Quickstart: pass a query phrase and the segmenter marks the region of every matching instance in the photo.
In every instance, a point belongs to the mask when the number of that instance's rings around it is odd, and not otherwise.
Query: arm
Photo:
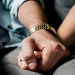
[[[60,26],[57,31],[57,36],[60,41],[68,48],[74,43],[75,43],[75,5],[74,5],[69,12],[65,19]]]
[[[19,55],[18,58],[18,64],[21,69],[25,69],[35,71],[36,68],[37,70],[37,68],[43,71],[49,71],[61,60],[66,57],[70,55],[70,52],[58,41],[56,37],[55,37],[50,33],[47,31],[43,29],[39,29],[41,30],[38,30],[33,33],[32,34],[32,35],[27,38],[25,38],[22,42],[22,50]],[[26,27],[29,31],[36,26],[40,25],[41,24],[48,23],[47,20],[45,13],[41,6],[35,1],[28,1],[24,3],[23,3],[19,9],[18,12],[18,19],[22,25]],[[37,62],[37,59],[35,55],[34,56],[34,51],[37,51],[35,50],[40,51],[41,51],[42,56],[41,57],[39,62]],[[24,58],[25,62],[22,62],[21,64],[20,59]]]
[[[32,28],[38,25],[42,24],[47,23],[47,19],[43,9],[38,2],[34,1],[30,0],[32,1],[28,1],[22,4],[23,5],[19,8],[18,15],[18,19],[22,24],[23,25],[30,31]]]

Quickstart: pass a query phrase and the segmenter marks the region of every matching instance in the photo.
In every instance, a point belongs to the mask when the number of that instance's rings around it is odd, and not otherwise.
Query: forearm
[[[19,9],[18,12],[18,19],[22,25],[24,25],[29,31],[34,27],[41,24],[46,23],[47,23],[47,19],[45,13],[43,9],[39,3],[35,1],[28,1],[24,3],[23,3]]]
[[[69,12],[65,19],[60,26],[57,31],[57,36],[60,41],[68,48],[69,47],[74,43],[75,43],[75,5],[74,5]]]

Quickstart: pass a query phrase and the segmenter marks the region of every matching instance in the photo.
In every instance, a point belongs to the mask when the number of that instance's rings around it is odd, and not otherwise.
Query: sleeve
[[[21,30],[25,29],[24,28],[23,25],[20,24],[17,17],[17,12],[22,3],[23,3],[27,0],[2,0],[2,2],[5,6],[6,9],[10,10],[11,22],[12,27],[14,32],[18,29]],[[40,1],[43,7],[44,7],[44,5],[43,0],[38,0],[36,1]],[[22,28],[23,28],[24,29],[22,29]]]

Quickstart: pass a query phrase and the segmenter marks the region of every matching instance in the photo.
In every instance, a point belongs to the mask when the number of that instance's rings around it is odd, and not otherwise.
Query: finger
[[[66,57],[70,55],[69,49],[68,51],[65,47],[63,49],[61,45],[60,47],[60,51],[59,49],[57,54],[58,55],[56,55],[54,60],[49,69],[49,70],[53,69],[57,64],[58,66],[63,63],[63,61],[65,58]],[[59,64],[58,65],[58,63],[59,63]]]
[[[23,69],[27,69],[28,66],[27,65],[25,61],[25,60],[21,61],[20,62],[20,68]],[[23,54],[21,50],[21,55],[20,60],[23,59]]]
[[[69,50],[67,49],[66,48],[66,52],[65,56],[61,59],[59,63],[61,64],[67,61],[68,61],[69,57],[71,54]]]
[[[26,65],[25,61],[20,61],[23,57],[22,50],[19,54],[18,59],[18,64],[21,69],[28,69],[27,64]]]
[[[22,43],[22,45],[23,57],[26,63],[30,69],[31,70],[35,70],[37,66],[37,62],[36,58],[34,54],[35,46],[36,46],[34,41],[32,39],[31,40],[29,36],[28,38],[24,39]]]
[[[69,51],[67,48],[65,57],[67,57],[71,55],[70,51]]]
[[[58,47],[54,49],[56,50],[52,50],[51,45],[50,48],[48,44],[48,47],[44,48],[42,52],[42,57],[39,64],[38,65],[38,69],[45,71],[49,70],[48,69],[51,65],[56,55],[58,50],[55,49],[58,49]]]
[[[61,51],[61,46],[59,44],[55,43],[54,42],[53,47],[48,45],[49,46],[45,46],[47,47],[43,49],[42,53],[42,57],[41,61],[38,66],[38,68],[44,71],[49,71],[50,67],[51,67],[53,62],[54,62],[54,58],[55,59],[57,54],[60,49]],[[58,61],[60,59],[59,57]],[[39,65],[40,65],[40,66],[39,67]]]
[[[18,59],[18,65],[20,68],[20,64],[21,52],[19,52]]]
[[[61,64],[65,62],[66,61],[68,60],[64,60],[72,54],[70,52],[67,48],[65,54],[59,62],[59,64]]]
[[[34,54],[37,59],[41,59],[42,55],[42,52],[40,51],[34,51]]]
[[[19,54],[17,58],[18,60],[18,65],[20,68],[20,60],[19,62],[20,58],[19,60]]]
[[[62,58],[64,58],[66,53],[66,49],[64,50],[60,47],[62,46],[60,46],[58,51],[51,65],[48,70],[49,71],[54,68],[57,64],[59,62],[62,60],[64,59]]]

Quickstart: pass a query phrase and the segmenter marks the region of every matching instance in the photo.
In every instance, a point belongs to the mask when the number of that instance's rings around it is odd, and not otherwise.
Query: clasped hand
[[[39,30],[35,32],[30,36],[29,37],[24,39],[22,43],[22,49],[18,56],[18,64],[21,69],[29,70],[36,71],[38,70],[36,69],[42,70],[40,71],[45,71],[45,72],[49,71],[56,66],[58,62],[62,61],[62,60],[70,55],[69,49],[68,51],[65,47],[65,46],[60,43],[58,39],[48,32],[48,31],[42,29],[40,30]],[[21,59],[24,58],[24,61],[20,62],[20,58]]]

